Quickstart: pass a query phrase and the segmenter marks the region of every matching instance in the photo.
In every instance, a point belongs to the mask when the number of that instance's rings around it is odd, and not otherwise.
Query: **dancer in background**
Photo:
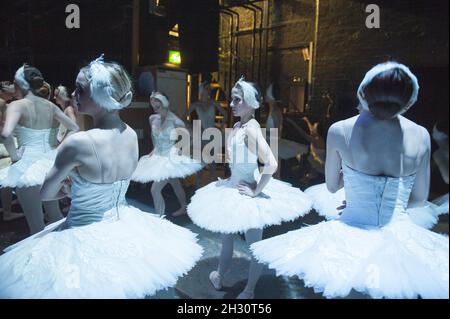
[[[266,122],[267,136],[268,142],[270,138],[270,129],[278,129],[278,150],[279,158],[286,160],[293,158],[297,158],[300,156],[308,153],[308,146],[303,144],[302,144],[282,138],[283,126],[283,113],[281,107],[279,106],[280,98],[280,88],[276,83],[272,83],[268,88],[266,92],[266,100],[269,105],[270,109],[268,117]],[[275,174],[278,179],[281,175],[281,171],[279,168]]]
[[[241,79],[236,84],[232,91],[232,100],[231,104],[233,115],[240,118],[239,122],[235,124],[234,128],[227,141],[227,153],[231,171],[231,178],[212,183],[198,190],[192,198],[188,208],[188,213],[195,224],[207,230],[223,234],[222,246],[219,261],[218,269],[210,274],[210,280],[215,289],[219,290],[223,288],[223,280],[230,268],[232,261],[234,236],[239,233],[245,233],[246,240],[249,245],[262,239],[263,228],[287,221],[291,221],[307,213],[311,209],[312,203],[300,190],[288,184],[271,178],[277,169],[277,163],[275,157],[266,141],[259,124],[254,118],[255,112],[260,106],[261,100],[261,94],[254,84]],[[239,294],[238,299],[250,299],[254,297],[254,290],[262,270],[262,265],[252,258],[250,265],[248,280],[245,289]],[[263,165],[261,173],[258,172],[258,159]]]
[[[1,195],[1,199],[2,207],[0,211],[2,211],[2,217],[3,221],[11,221],[20,218],[25,217],[23,213],[12,212],[13,198],[13,189],[8,187],[0,189]],[[6,116],[7,103],[10,103],[14,98],[15,91],[13,83],[7,82],[0,82],[0,130],[3,129],[4,123]],[[4,145],[0,143],[0,170],[1,170],[10,166],[12,162],[9,154]],[[14,145],[17,146],[17,142],[14,138]]]
[[[70,103],[71,102],[71,98],[66,87],[59,85],[54,91],[54,96],[55,102],[72,121],[77,123],[77,119],[74,108]],[[66,136],[68,132],[67,127],[66,129],[63,125],[59,125],[57,139],[60,144]]]
[[[18,100],[10,103],[7,109],[5,121],[0,138],[3,142],[11,157],[13,164],[6,168],[0,170],[0,187],[16,188],[16,193],[25,214],[31,234],[36,233],[44,229],[45,225],[41,199],[39,194],[46,175],[53,165],[56,154],[52,144],[51,135],[54,120],[58,121],[71,130],[78,131],[78,126],[71,120],[54,104],[34,94],[35,90],[42,88],[44,80],[40,70],[24,64],[15,74],[15,87]],[[45,211],[45,219],[49,222],[55,222],[63,217],[59,208],[57,200],[44,203]],[[18,154],[14,143],[13,132],[17,135],[18,144],[23,149],[23,154]]]
[[[151,133],[154,149],[149,155],[144,156],[140,159],[132,178],[133,182],[146,183],[153,182],[151,192],[153,199],[156,213],[160,215],[166,214],[165,203],[162,193],[163,188],[169,184],[171,185],[180,204],[180,209],[171,215],[175,216],[180,216],[186,214],[187,201],[185,192],[179,179],[189,176],[194,174],[203,168],[202,164],[198,161],[194,160],[187,156],[180,154],[180,150],[175,146],[176,142],[171,135],[176,133],[176,129],[185,127],[184,122],[180,119],[171,111],[168,97],[161,92],[154,92],[150,99],[152,107],[156,114],[150,116],[149,121],[151,129]]]
[[[224,117],[220,128],[222,132],[222,136],[224,136],[224,130],[228,121],[228,114],[220,105],[211,98],[211,83],[204,81],[199,88],[199,101],[193,103],[184,117],[185,118],[195,112],[197,114],[201,124],[201,134],[203,135],[204,131],[210,128],[216,128],[216,112],[218,112]],[[212,162],[209,166],[210,172],[210,180],[217,180],[217,163],[212,159],[207,162]],[[199,170],[197,177],[197,188],[200,185],[204,170]],[[201,144],[201,150],[203,151],[205,145],[206,145],[211,141],[202,139]]]
[[[367,73],[358,90],[358,95],[363,111],[360,115],[334,124],[329,130],[327,142],[326,181],[328,189],[334,193],[344,186],[346,194],[346,207],[338,220],[323,222],[262,241],[252,245],[254,256],[277,271],[277,275],[296,276],[304,281],[306,286],[311,287],[328,298],[345,297],[354,289],[375,298],[449,298],[449,238],[435,233],[414,224],[405,212],[407,207],[421,207],[427,199],[429,190],[430,138],[427,130],[402,116],[416,101],[419,90],[418,80],[406,66],[393,62],[387,62],[376,66]]]
[[[448,133],[449,129],[449,125],[448,120],[444,121],[440,121],[434,126],[432,135],[434,140],[438,146],[438,149],[433,153],[432,157],[434,161],[439,169],[440,175],[445,183],[448,185],[449,183],[449,137]],[[449,195],[448,193],[433,200],[433,203],[439,207],[441,214],[449,214]]]
[[[86,132],[80,132],[67,137],[59,148],[55,164],[49,173],[41,191],[43,200],[54,200],[63,196],[67,177],[71,178],[72,206],[67,218],[61,222],[50,225],[46,230],[11,247],[0,258],[0,298],[141,298],[153,295],[156,291],[175,285],[179,277],[187,273],[201,257],[202,249],[196,242],[196,235],[157,216],[127,205],[125,198],[130,179],[138,160],[138,142],[136,133],[120,119],[119,111],[130,104],[133,96],[130,78],[122,67],[115,63],[105,63],[101,57],[81,70],[76,81],[77,111],[92,116],[95,128]]]

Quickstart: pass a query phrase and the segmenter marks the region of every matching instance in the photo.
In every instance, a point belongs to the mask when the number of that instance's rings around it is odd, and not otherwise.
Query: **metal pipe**
[[[236,57],[234,65],[235,69],[235,74],[238,74],[239,66],[238,54],[239,48],[239,40],[237,35],[238,35],[240,28],[240,15],[239,13],[235,11],[230,9],[231,8],[226,8],[227,11],[231,13],[236,15],[236,22],[235,35],[236,33],[235,40],[235,55]]]
[[[228,78],[227,85],[231,87],[232,77],[233,57],[233,37],[234,19],[234,15],[224,10],[221,10],[220,14],[221,13],[230,17],[230,25],[229,44],[229,55],[230,53],[229,61],[228,74]]]
[[[266,33],[265,38],[265,65],[266,69],[265,76],[265,87],[269,86],[268,75],[268,65],[269,61],[268,57],[269,47],[269,29],[270,21],[269,2],[271,0],[267,0],[264,4],[264,6],[266,13],[266,24],[265,28]]]
[[[257,17],[257,13],[255,9],[247,5],[245,5],[241,6],[253,12],[253,21],[252,40],[252,49],[251,66],[252,64],[251,71],[251,76],[253,82],[254,80],[254,70],[255,66],[254,60],[256,49],[256,37]]]
[[[312,55],[312,60],[313,58],[312,65],[312,81],[311,86],[309,90],[310,96],[309,95],[309,100],[310,102],[312,97],[315,93],[314,91],[316,72],[316,62],[318,43],[318,32],[319,26],[320,6],[320,0],[316,0],[315,20],[314,41],[314,51]]]
[[[257,6],[252,3],[249,4],[249,5],[255,8],[260,14],[260,24],[258,32],[259,32],[259,48],[258,67],[258,82],[260,86],[261,84],[261,70],[262,50],[262,45],[263,25],[263,17],[264,13],[263,9],[258,6]]]

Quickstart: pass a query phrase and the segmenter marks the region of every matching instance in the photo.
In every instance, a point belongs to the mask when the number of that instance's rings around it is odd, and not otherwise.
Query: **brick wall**
[[[448,116],[448,1],[436,0],[320,0],[320,8],[317,48],[317,57],[315,64],[313,94],[310,106],[313,114],[322,115],[327,103],[321,96],[328,91],[337,106],[337,118],[353,113],[357,102],[355,92],[366,71],[375,64],[391,59],[407,64],[418,75],[421,82],[421,99],[411,113],[411,117],[422,122],[428,127],[437,117]],[[263,54],[262,75],[259,82],[264,88],[273,79],[278,80],[282,87],[282,97],[286,104],[293,77],[307,78],[309,64],[302,59],[301,48],[314,40],[315,0],[268,0],[257,4],[263,8],[267,1],[268,9],[265,14],[269,21],[267,30],[263,31],[263,38],[268,40],[268,55]],[[251,61],[258,61],[258,57],[251,57],[251,34],[239,35],[238,71],[233,74],[233,81],[241,74],[246,74],[248,78],[255,79],[255,75],[251,76]],[[371,3],[379,5],[381,12],[381,29],[368,29],[364,24],[368,15],[365,11],[366,6]],[[220,75],[227,75],[229,62],[227,52],[229,45],[226,34],[229,30],[222,18],[221,31],[222,39],[221,43],[222,55],[220,66]],[[235,9],[242,14],[241,29],[252,28],[252,17],[249,10]]]

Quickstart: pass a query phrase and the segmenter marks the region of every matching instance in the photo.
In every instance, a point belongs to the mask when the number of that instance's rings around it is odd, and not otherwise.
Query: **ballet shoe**
[[[237,297],[236,299],[254,299],[254,292],[250,292],[250,291],[243,290]]]
[[[6,214],[4,212],[3,217],[3,221],[8,222],[13,221],[24,217],[26,216],[22,213],[16,213],[13,212]]]
[[[222,280],[221,275],[216,271],[214,271],[210,273],[209,278],[211,283],[216,290],[222,290]]]

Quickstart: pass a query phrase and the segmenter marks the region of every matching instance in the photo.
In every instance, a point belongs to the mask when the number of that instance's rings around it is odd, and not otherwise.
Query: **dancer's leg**
[[[179,179],[171,179],[169,182],[172,187],[177,198],[180,204],[180,209],[174,213],[173,212],[173,216],[179,216],[184,215],[187,213],[186,208],[187,208],[187,204],[186,195],[182,185]]]
[[[31,235],[41,231],[45,228],[41,197],[40,196],[40,186],[33,187],[16,189],[16,193],[18,198],[26,217],[30,229]]]
[[[227,273],[231,265],[232,261],[233,252],[234,246],[234,234],[227,234],[223,236],[222,243],[221,252],[219,260],[218,270],[211,272],[209,278],[214,287],[218,290],[222,289],[222,280],[223,276]]]
[[[254,290],[262,272],[263,266],[264,265],[257,262],[253,256],[250,263],[249,274],[247,284],[245,288],[237,298],[240,299],[254,299]],[[263,231],[262,229],[252,229],[247,231],[245,235],[247,244],[250,245],[261,240],[262,239]]]
[[[167,185],[168,181],[161,181],[159,182],[154,182],[152,185],[151,189],[151,193],[153,198],[155,210],[156,214],[163,215],[165,214],[165,202],[162,193],[163,188]]]

